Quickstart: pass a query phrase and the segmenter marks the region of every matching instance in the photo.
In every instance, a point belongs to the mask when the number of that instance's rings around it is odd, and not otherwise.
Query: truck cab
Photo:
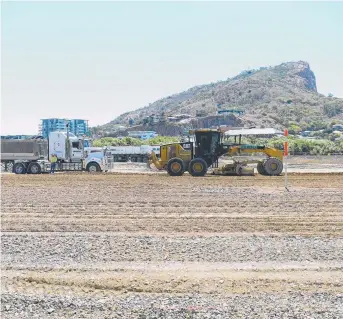
[[[72,133],[62,132],[56,132],[58,131],[49,133],[49,160],[52,154],[56,154],[58,160],[62,162],[78,162],[82,161],[83,157],[83,148],[82,141]]]

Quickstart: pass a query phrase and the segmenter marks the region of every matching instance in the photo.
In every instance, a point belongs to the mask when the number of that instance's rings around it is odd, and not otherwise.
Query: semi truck
[[[56,171],[87,171],[92,172],[109,171],[112,161],[111,155],[105,147],[96,151],[98,152],[85,152],[85,140],[77,137],[73,134],[68,132],[50,132],[48,139],[39,138],[24,140],[1,140],[1,163],[5,170],[12,171],[17,174],[38,174],[50,171],[50,158],[54,153],[57,157]]]

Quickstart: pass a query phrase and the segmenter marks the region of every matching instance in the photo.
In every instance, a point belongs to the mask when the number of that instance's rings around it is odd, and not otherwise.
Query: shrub
[[[158,136],[147,140],[143,140],[135,138],[129,137],[125,137],[121,139],[117,138],[107,137],[95,140],[92,144],[96,147],[113,146],[127,146],[132,145],[130,146],[151,145],[157,145],[166,144],[170,143],[177,142],[180,140],[178,137],[168,136]]]

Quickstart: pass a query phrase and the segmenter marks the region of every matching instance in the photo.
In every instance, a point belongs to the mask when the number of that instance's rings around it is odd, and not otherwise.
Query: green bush
[[[343,113],[343,107],[340,105],[331,103],[329,104],[325,104],[323,108],[325,114],[329,117],[333,117],[338,114]]]
[[[126,146],[155,145],[159,145],[177,142],[180,140],[178,137],[166,136],[158,136],[153,138],[145,140],[129,137],[125,137],[121,139],[117,138],[109,137],[105,137],[94,141],[93,144],[95,147],[114,146]]]
[[[141,142],[145,142],[141,144],[154,145],[159,145],[178,142],[180,141],[180,139],[179,137],[169,136],[159,136],[152,138]]]
[[[325,155],[335,153],[343,153],[343,140],[334,141],[326,140],[314,140],[302,139],[290,136],[288,140],[289,142],[289,151],[291,155],[303,154],[304,153],[312,155]],[[107,137],[93,141],[93,145],[97,147],[110,146],[119,146],[132,145],[136,146],[145,145],[159,145],[177,142],[180,141],[179,137],[165,136],[159,136],[146,140],[142,140],[129,137],[125,137],[122,139]],[[252,137],[250,138],[243,138],[241,143],[264,145],[279,149],[283,149],[284,141],[285,141],[283,137],[275,137],[267,139]]]
[[[310,140],[297,138],[293,137],[289,137],[288,142],[289,140],[289,150],[290,154],[294,155],[306,153],[312,155],[327,155],[333,153],[343,153],[343,140],[338,141],[322,140]],[[260,139],[259,142],[266,145],[270,147],[274,147],[279,149],[283,149],[284,139],[276,137],[268,140],[264,139]]]

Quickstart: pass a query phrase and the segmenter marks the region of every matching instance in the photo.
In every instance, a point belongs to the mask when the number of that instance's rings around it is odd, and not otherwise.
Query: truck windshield
[[[80,149],[80,144],[77,140],[77,142],[72,142],[72,148]]]

